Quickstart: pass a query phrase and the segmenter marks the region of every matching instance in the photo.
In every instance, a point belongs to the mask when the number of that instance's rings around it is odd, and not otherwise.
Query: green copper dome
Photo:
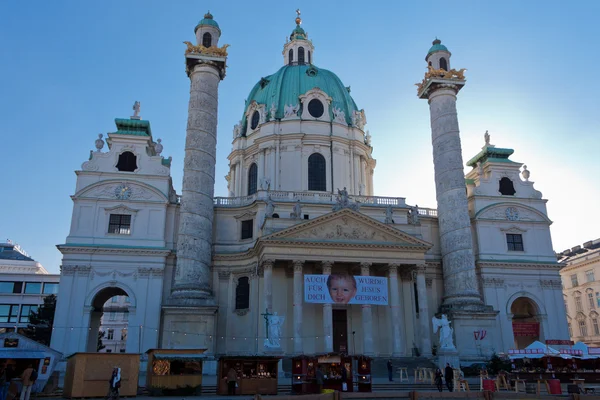
[[[204,17],[197,25],[194,30],[195,33],[198,30],[200,26],[204,25],[208,25],[213,26],[218,29],[220,33],[220,28],[218,24],[213,18],[212,13],[211,15],[209,11],[208,13],[204,15]]]
[[[349,92],[349,88],[345,87],[339,78],[333,72],[307,64],[305,65],[285,65],[274,74],[263,78],[253,87],[246,101],[243,117],[243,133],[246,129],[246,112],[252,101],[256,101],[259,104],[265,104],[268,116],[267,120],[270,120],[270,111],[272,104],[276,105],[275,119],[280,119],[284,117],[284,105],[295,105],[300,104],[299,96],[314,88],[318,88],[332,98],[328,113],[333,120],[332,108],[338,108],[345,113],[346,122],[350,125],[352,121],[352,115],[354,111],[359,111]],[[302,108],[298,115],[302,115]]]
[[[433,45],[429,50],[427,55],[429,56],[431,54],[438,51],[444,51],[449,52],[446,46],[442,45],[440,40],[438,39],[437,39],[433,41]]]
[[[291,36],[290,34],[290,38],[291,40],[298,39],[306,39],[306,34],[303,28],[299,25],[298,24],[294,30],[293,30]]]

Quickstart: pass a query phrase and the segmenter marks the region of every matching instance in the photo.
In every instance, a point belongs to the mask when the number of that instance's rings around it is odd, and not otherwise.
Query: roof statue
[[[139,115],[141,106],[141,104],[139,101],[135,101],[135,102],[132,108],[134,112],[133,116],[131,116],[131,119],[140,120],[141,120],[141,116]]]
[[[487,130],[486,131],[484,135],[485,144],[486,146],[490,146],[490,136]]]

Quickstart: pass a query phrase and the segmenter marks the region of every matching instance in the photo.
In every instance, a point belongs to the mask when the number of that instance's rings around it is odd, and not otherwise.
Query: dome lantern
[[[429,66],[435,69],[442,69],[448,71],[450,70],[450,60],[451,54],[446,46],[442,45],[440,40],[437,38],[432,42],[432,46],[429,50],[427,55],[425,59]]]
[[[302,22],[300,8],[295,11],[297,15],[295,19],[296,26],[290,35],[284,46],[283,55],[285,65],[294,65],[313,64],[313,59],[314,47],[308,37],[307,33],[305,31],[301,26]]]
[[[218,46],[218,41],[220,37],[221,33],[220,27],[217,22],[213,19],[213,15],[208,11],[196,26],[194,31],[196,36],[197,45],[202,45],[205,47]]]

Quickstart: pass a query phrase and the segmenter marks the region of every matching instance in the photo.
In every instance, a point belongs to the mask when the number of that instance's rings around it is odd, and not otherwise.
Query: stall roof
[[[572,358],[572,355],[562,354],[557,350],[545,344],[538,341],[535,341],[524,349],[529,350],[536,350],[540,349],[543,350],[543,353],[537,354],[511,354],[508,356],[512,359],[520,359],[525,358],[534,359],[546,357],[558,357],[566,359]]]
[[[155,353],[154,356],[155,359],[163,360],[180,361],[187,361],[202,360],[207,358],[207,355],[203,354],[197,354],[199,353],[193,354],[175,354]]]
[[[0,348],[0,359],[42,359],[48,356],[46,353],[39,351],[32,351],[16,348],[12,349],[6,348]]]

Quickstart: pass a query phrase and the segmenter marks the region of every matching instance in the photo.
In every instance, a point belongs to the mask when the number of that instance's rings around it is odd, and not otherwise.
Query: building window
[[[324,111],[324,107],[322,102],[321,101],[316,99],[312,99],[308,104],[308,110],[311,116],[315,118],[319,118],[323,115]]]
[[[31,312],[37,312],[39,306],[35,305],[23,305],[21,308],[21,312],[19,320],[20,323],[28,323],[29,321],[29,317]]]
[[[121,340],[126,340],[127,338],[127,329],[122,329],[121,332]]]
[[[576,309],[577,312],[582,312],[583,310],[581,297],[580,296],[576,296],[578,297],[575,297],[575,301]]]
[[[19,305],[11,305],[3,304],[1,305],[0,306],[0,322],[7,323],[16,323],[18,318],[19,309]]]
[[[0,282],[0,293],[21,293],[23,284],[22,282]]]
[[[444,57],[441,57],[440,60],[440,68],[447,71],[448,70],[447,61]]]
[[[326,191],[326,164],[325,159],[320,153],[315,153],[308,157],[308,190],[322,191]]]
[[[593,325],[594,335],[596,335],[596,336],[600,335],[600,329],[599,327],[597,318],[593,318],[592,321]]]
[[[579,324],[580,336],[587,336],[587,328],[585,320],[581,320],[577,323]]]
[[[211,47],[212,43],[212,37],[210,33],[208,32],[207,32],[203,34],[202,45],[205,47]]]
[[[106,353],[112,353],[112,349],[106,349]]]
[[[311,54],[310,50],[307,51],[308,57],[308,63],[311,64]]]
[[[118,301],[118,296],[113,296],[111,299],[111,303],[117,303]]]
[[[110,312],[109,316],[109,320],[113,321],[116,320],[116,312]]]
[[[255,130],[257,128],[260,121],[260,115],[259,111],[254,111],[251,118],[251,130]]]
[[[569,313],[568,308],[568,302],[566,298],[564,298],[564,302],[565,312],[568,316]]]
[[[119,155],[118,163],[117,163],[116,167],[119,171],[130,172],[134,172],[137,168],[137,161],[136,157],[132,152],[126,151]]]
[[[59,284],[57,283],[44,283],[43,290],[43,294],[58,294]]]
[[[289,64],[291,65],[293,62],[293,49],[290,49],[288,54]]]
[[[110,214],[109,220],[109,224],[108,233],[114,234],[129,235],[131,232],[131,215],[117,214]]]
[[[573,335],[572,327],[571,323],[568,323],[568,327],[569,337],[571,337],[572,339]]]
[[[523,241],[522,236],[521,234],[506,234],[506,236],[508,251],[524,251]]]
[[[594,272],[593,270],[588,270],[590,271],[586,271],[586,278],[587,282],[593,282],[595,281]]]
[[[253,220],[246,220],[241,222],[241,239],[251,239],[253,236]]]
[[[250,293],[249,282],[249,277],[242,277],[238,279],[238,283],[236,289],[235,310],[242,310],[249,309],[249,297]]]
[[[121,353],[125,353],[126,350],[123,348],[122,348],[118,351]]]
[[[578,283],[577,274],[572,274],[570,278],[571,278],[572,287],[577,287],[578,285]]]
[[[127,296],[125,296],[125,303],[128,304],[130,303],[130,298]]]
[[[513,182],[508,178],[507,177],[503,177],[499,182],[499,191],[502,195],[513,196],[516,192],[514,188]]]
[[[588,300],[590,309],[595,309],[595,304],[594,299],[593,292],[589,292],[587,293],[588,297]]]
[[[248,195],[256,194],[257,190],[257,167],[256,163],[254,163],[250,166],[248,174],[248,192],[247,190]]]
[[[107,340],[113,340],[114,338],[114,329],[108,329],[107,336]]]
[[[298,50],[298,64],[304,64],[305,62],[305,54],[304,49],[303,47],[299,47]]]
[[[40,294],[41,292],[42,283],[40,282],[26,282],[25,286],[25,290],[24,293],[27,294]]]

